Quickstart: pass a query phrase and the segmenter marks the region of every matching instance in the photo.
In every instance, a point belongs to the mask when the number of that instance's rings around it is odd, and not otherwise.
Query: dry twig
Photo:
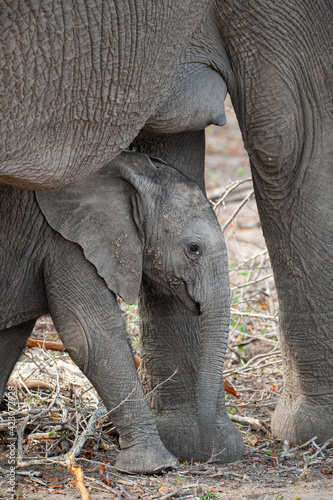
[[[82,498],[82,500],[91,500],[90,494],[89,493],[84,483],[84,474],[82,469],[81,466],[76,464],[72,452],[68,452],[68,458],[70,463],[69,468],[70,472],[75,475],[76,479],[75,481],[75,485],[80,493]]]

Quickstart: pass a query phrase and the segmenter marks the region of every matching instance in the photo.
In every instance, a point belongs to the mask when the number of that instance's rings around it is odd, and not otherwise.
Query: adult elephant
[[[59,187],[98,169],[130,144],[135,149],[164,159],[187,173],[203,186],[204,154],[204,127],[210,123],[222,124],[224,120],[223,105],[226,84],[231,95],[251,162],[258,206],[275,276],[280,304],[280,333],[285,373],[284,392],[273,418],[273,432],[277,437],[297,442],[317,435],[321,441],[333,434],[333,360],[330,304],[333,298],[331,233],[333,204],[330,185],[333,150],[332,60],[333,20],[331,0],[280,0],[276,1],[250,0],[145,1],[144,5],[134,0],[117,1],[63,2],[59,1],[26,4],[10,1],[1,12],[3,76],[1,135],[0,180],[15,186],[36,188]],[[143,319],[141,383],[148,392],[177,368],[184,345],[195,359],[200,359],[200,319],[182,309],[173,300],[163,301],[143,283],[140,301]],[[158,386],[149,398],[163,442],[174,453],[186,449],[186,455],[192,457],[194,438],[190,423],[194,405],[193,396],[186,384],[174,386],[171,381]],[[221,384],[217,413],[222,415],[224,406]],[[239,447],[228,455],[230,460],[237,458],[241,452]],[[216,427],[223,434],[223,426],[217,416]],[[194,366],[189,363],[185,365],[190,373]]]

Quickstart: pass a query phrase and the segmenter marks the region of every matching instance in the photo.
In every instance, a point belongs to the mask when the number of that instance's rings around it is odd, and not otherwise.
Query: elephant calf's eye
[[[201,255],[202,251],[200,245],[196,243],[191,243],[189,244],[188,245],[188,251],[190,255],[191,258],[195,259],[199,257]]]
[[[199,246],[197,244],[194,244],[190,245],[189,249],[190,251],[195,253],[199,253]]]

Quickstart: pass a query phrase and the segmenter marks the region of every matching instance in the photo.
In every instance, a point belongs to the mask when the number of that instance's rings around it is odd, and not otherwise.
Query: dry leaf
[[[240,397],[235,390],[229,383],[227,380],[224,380],[224,388],[225,392],[226,392],[233,395],[238,398]]]
[[[162,493],[168,493],[168,489],[166,487],[162,486],[158,491]]]

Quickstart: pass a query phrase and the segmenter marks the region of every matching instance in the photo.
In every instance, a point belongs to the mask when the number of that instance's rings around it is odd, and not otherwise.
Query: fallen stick
[[[29,440],[44,440],[59,439],[59,435],[55,433],[49,432],[41,432],[43,433],[39,433],[29,434],[26,439]]]
[[[310,457],[310,460],[312,460],[317,457],[320,453],[322,453],[325,448],[333,443],[333,437],[332,437],[326,441],[322,446],[318,447],[317,451]]]
[[[80,493],[82,498],[82,500],[91,500],[90,494],[89,493],[84,483],[84,474],[82,469],[80,465],[76,464],[73,456],[72,452],[68,452],[68,456],[70,464],[68,468],[71,473],[75,475],[76,479],[75,481],[75,485]]]
[[[52,384],[48,382],[42,380],[36,379],[27,379],[24,384],[29,389],[42,389],[54,391],[56,388],[56,384]],[[23,383],[19,380],[15,379],[11,379],[9,384],[8,382],[8,385],[10,385],[14,386],[18,388],[24,387]]]
[[[76,438],[74,444],[70,453],[73,458],[78,455],[79,455],[83,448],[88,438],[94,434],[98,420],[107,414],[106,408],[102,408],[97,410],[90,418],[87,424],[87,426],[79,437],[80,438]]]
[[[45,340],[35,339],[36,338],[29,337],[26,343],[26,347],[40,347],[44,349],[49,349],[57,351],[67,351],[64,347],[62,342],[49,341]]]
[[[244,423],[249,424],[255,427],[258,427],[264,429],[267,431],[269,431],[265,422],[256,418],[249,417],[236,415],[229,415],[229,417],[232,421],[240,423]]]
[[[280,458],[285,457],[286,457],[289,455],[291,456],[294,452],[298,452],[301,448],[305,448],[306,447],[310,444],[314,442],[317,438],[317,436],[315,436],[303,444],[301,445],[296,446],[292,448],[289,448],[289,441],[287,440],[285,440],[284,445],[284,451],[281,453]]]

